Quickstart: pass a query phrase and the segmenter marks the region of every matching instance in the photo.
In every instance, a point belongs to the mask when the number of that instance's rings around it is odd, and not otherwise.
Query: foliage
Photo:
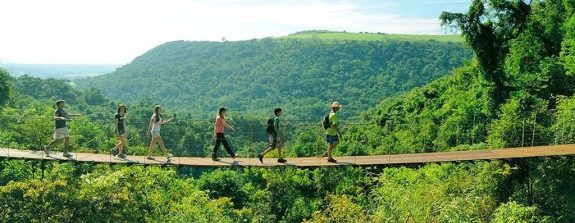
[[[302,119],[317,118],[322,116],[330,102],[336,100],[346,105],[347,116],[353,116],[387,96],[419,86],[444,75],[470,58],[470,52],[458,43],[430,41],[333,41],[265,38],[258,40],[227,42],[200,42],[178,41],[163,44],[138,57],[130,63],[109,74],[75,81],[83,89],[94,87],[107,97],[133,104],[141,101],[148,96],[153,103],[160,104],[167,108],[188,112],[196,117],[211,118],[219,106],[225,106],[235,111],[252,114],[265,115],[270,113],[274,107],[283,107],[287,113]]]
[[[384,171],[378,180],[380,185],[375,192],[375,203],[374,218],[376,222],[488,222],[492,212],[497,206],[498,195],[497,191],[498,187],[510,173],[509,167],[498,163],[480,163],[476,165],[469,164],[455,165],[450,164],[440,165],[429,165],[417,171],[405,168],[389,169]]]
[[[453,59],[448,66],[412,68],[418,54],[440,55],[444,48],[460,49],[450,44],[401,42],[321,41],[274,39],[216,43],[194,42],[174,42],[165,44],[140,57],[111,76],[86,81],[95,84],[131,82],[126,88],[105,89],[105,95],[112,92],[134,102],[129,107],[129,154],[143,154],[148,140],[144,135],[154,102],[151,98],[137,98],[132,90],[157,89],[156,80],[167,84],[151,96],[168,104],[188,103],[189,112],[179,112],[175,122],[162,128],[167,145],[180,155],[204,156],[210,152],[213,117],[216,107],[222,104],[232,107],[228,120],[238,128],[238,133],[228,135],[234,147],[245,154],[252,155],[266,146],[264,109],[291,104],[285,123],[290,126],[285,155],[291,156],[319,156],[326,147],[318,118],[312,121],[301,119],[323,113],[322,105],[341,93],[343,102],[357,108],[367,108],[372,101],[380,103],[363,113],[360,118],[342,123],[343,140],[334,153],[338,156],[423,152],[572,143],[575,107],[572,51],[574,3],[570,1],[485,1],[474,1],[468,14],[444,14],[444,22],[457,25],[477,56],[470,63],[437,80],[435,75],[459,63],[463,54],[440,56]],[[166,169],[136,166],[124,167],[36,161],[1,160],[0,165],[0,222],[314,222],[575,222],[575,157],[551,157],[501,161],[419,165],[399,167],[371,168],[338,167],[334,168],[298,169],[289,167],[240,169]],[[69,110],[87,115],[70,123],[74,147],[79,150],[106,149],[113,145],[111,118],[117,103],[108,101],[97,89],[77,90],[66,81],[51,79],[44,80],[23,76],[13,81],[18,96],[1,112],[0,146],[37,149],[50,139],[54,98],[63,98],[69,101]],[[333,71],[340,92],[331,92],[320,86]],[[173,97],[167,89],[179,89],[190,98]],[[436,70],[420,77],[416,73],[423,69]],[[167,107],[166,118],[176,113],[174,108]],[[381,100],[398,90],[410,90]],[[379,84],[393,84],[384,92]],[[269,72],[280,74],[273,80],[269,79]],[[205,101],[210,106],[201,106],[195,100]],[[143,74],[151,77],[136,81]],[[434,79],[430,84],[412,89]],[[167,82],[168,77],[179,84]]]
[[[12,86],[12,81],[9,75],[8,76],[8,72],[3,69],[0,69],[0,109],[6,104],[7,104],[9,100],[13,93]]]
[[[501,205],[495,212],[494,219],[491,221],[494,223],[524,223],[547,222],[538,216],[538,211],[536,207],[526,207],[518,203],[512,201]]]

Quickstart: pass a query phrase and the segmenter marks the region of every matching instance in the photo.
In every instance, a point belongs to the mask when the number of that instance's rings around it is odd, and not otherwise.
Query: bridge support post
[[[45,163],[46,162],[43,158],[41,161],[41,179],[44,180]]]

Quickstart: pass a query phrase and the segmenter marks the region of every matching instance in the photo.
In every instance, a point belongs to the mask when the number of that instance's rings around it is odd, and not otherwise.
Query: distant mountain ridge
[[[26,75],[43,78],[75,78],[99,75],[109,73],[113,71],[121,65],[114,64],[27,64],[1,63],[0,68],[6,69],[11,75],[16,76]]]
[[[380,101],[384,97],[425,84],[446,74],[453,68],[458,67],[471,58],[471,52],[461,43],[430,41],[354,41],[340,40],[326,41],[309,39],[273,38],[267,38],[258,40],[213,42],[201,41],[174,41],[157,46],[128,64],[109,74],[74,81],[82,88],[95,87],[108,97],[127,103],[158,103],[168,108],[187,111],[204,117],[212,116],[217,107],[224,106],[230,107],[232,111],[241,111],[253,114],[267,114],[276,106],[288,108],[289,114],[302,118],[314,118],[322,115],[331,101],[337,100],[344,104],[348,115],[355,115]]]

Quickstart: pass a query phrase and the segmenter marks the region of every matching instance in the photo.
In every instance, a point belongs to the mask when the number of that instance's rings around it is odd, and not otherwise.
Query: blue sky
[[[442,34],[446,32],[440,28],[438,17],[442,11],[465,12],[472,0],[359,0],[355,1],[299,0],[270,1],[256,0],[84,0],[1,0],[0,5],[0,20],[3,24],[0,39],[0,63],[84,64],[125,64],[154,47],[165,42],[177,40],[200,40],[219,41],[224,37],[229,40],[241,40],[274,36],[284,36],[298,31],[315,29],[356,32],[360,31],[411,34]]]

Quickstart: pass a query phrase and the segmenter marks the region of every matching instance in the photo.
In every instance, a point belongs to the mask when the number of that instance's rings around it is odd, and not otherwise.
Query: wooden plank
[[[248,167],[246,166],[261,167],[290,166],[305,167],[318,167],[356,165],[371,165],[410,164],[467,161],[478,160],[489,160],[552,156],[575,155],[575,144],[568,144],[566,145],[540,146],[534,147],[511,148],[486,150],[460,151],[428,153],[358,156],[334,157],[339,161],[336,163],[328,163],[325,157],[315,157],[287,158],[288,162],[284,164],[276,163],[276,158],[264,158],[264,163],[260,163],[257,158],[240,158],[236,159],[224,158],[220,161],[213,161],[209,158],[191,157],[172,157],[171,162],[167,162],[166,157],[156,157],[156,160],[148,160],[143,156],[130,156],[126,159],[122,159],[106,154],[82,153],[73,153],[74,156],[70,159],[63,157],[61,152],[51,152],[51,156],[47,157],[40,151],[11,149],[7,148],[0,148],[0,157],[19,159],[44,160],[54,160],[84,162],[118,164],[164,165],[217,167],[234,166]]]

